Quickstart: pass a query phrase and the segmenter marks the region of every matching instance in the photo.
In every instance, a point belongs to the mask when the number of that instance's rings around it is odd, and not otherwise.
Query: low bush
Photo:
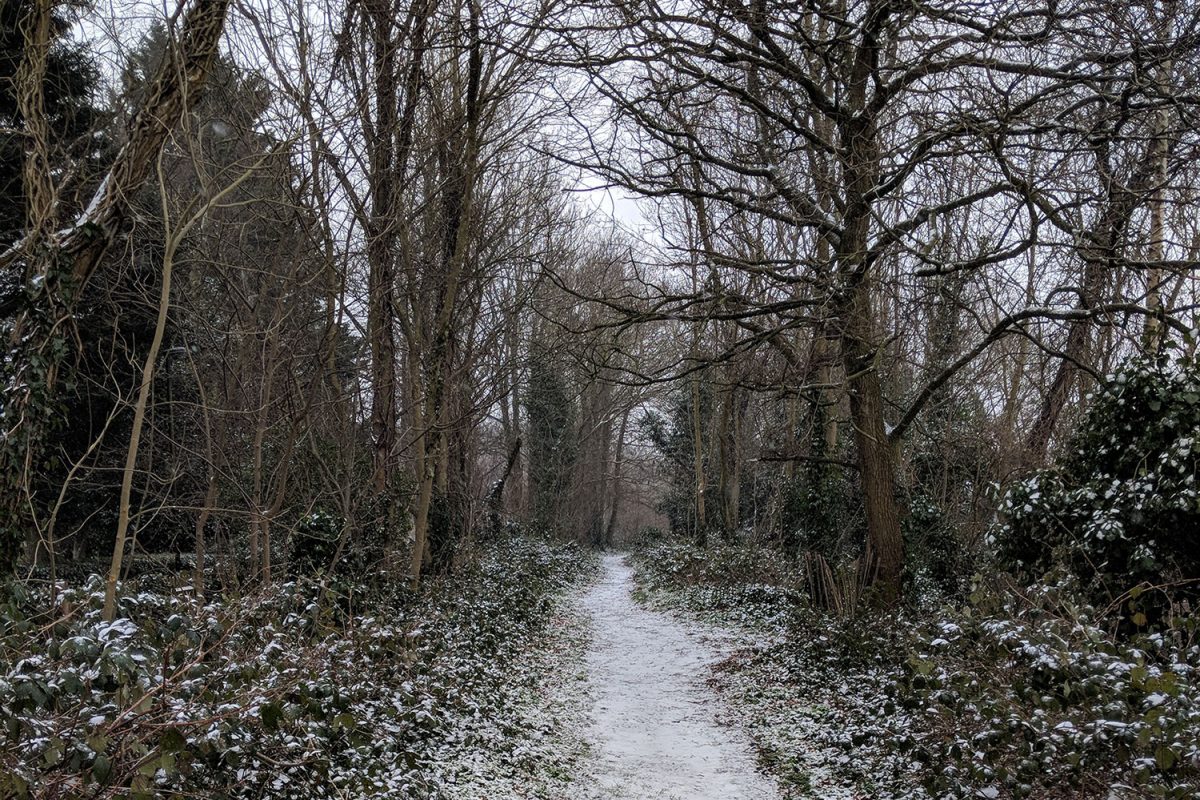
[[[335,563],[335,557],[346,561],[346,555],[338,550],[342,540],[344,523],[339,517],[324,510],[317,510],[303,516],[296,524],[290,538],[289,545],[288,570],[292,576],[312,576],[337,569]],[[343,546],[341,551],[348,551]]]
[[[911,626],[905,660],[888,684],[889,703],[883,707],[879,722],[900,748],[926,767],[920,780],[932,796],[1035,798],[1039,797],[1194,798],[1200,791],[1200,650],[1195,637],[1197,620],[1189,618],[1169,632],[1114,639],[1094,608],[1072,605],[1071,594],[1051,587],[1036,587],[1019,595],[1005,595],[999,602],[977,593],[974,606]],[[912,727],[895,725],[897,719],[913,720]]]
[[[1069,452],[1059,464],[1013,486],[1000,507],[1001,523],[992,534],[1001,565],[1032,581],[1062,567],[1079,580],[1093,603],[1121,605],[1130,626],[1139,629],[1167,618],[1173,602],[1200,597],[1200,492],[1196,482],[1200,458],[1200,367],[1194,359],[1138,359],[1110,378],[1096,393]],[[1137,587],[1138,597],[1128,594]]]
[[[704,548],[674,540],[651,540],[640,545],[633,553],[637,564],[636,582],[643,596],[669,600],[672,605],[699,612],[712,611],[739,616],[747,625],[776,619],[795,610],[801,596],[800,575],[794,563],[770,548],[741,545],[717,544]]]
[[[301,578],[252,597],[232,598],[221,604],[199,604],[190,597],[127,590],[114,623],[101,621],[102,586],[98,579],[59,592],[54,606],[44,591],[19,592],[0,613],[0,796],[181,797],[439,797],[448,754],[467,748],[504,748],[521,737],[497,734],[509,727],[507,668],[534,641],[551,612],[553,596],[573,580],[588,561],[577,549],[510,539],[494,543],[456,575],[415,595],[401,589],[352,597],[349,584],[334,598],[321,584]]]

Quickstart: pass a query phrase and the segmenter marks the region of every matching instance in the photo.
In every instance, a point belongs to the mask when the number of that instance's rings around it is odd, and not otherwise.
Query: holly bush
[[[1059,567],[1075,575],[1097,603],[1118,603],[1138,628],[1162,616],[1174,601],[1196,596],[1200,577],[1200,506],[1195,479],[1200,458],[1200,369],[1195,358],[1138,358],[1107,380],[1092,396],[1088,411],[1066,455],[1051,469],[1040,471],[1007,491],[992,538],[999,558],[1007,566],[1027,578],[1037,578]]]

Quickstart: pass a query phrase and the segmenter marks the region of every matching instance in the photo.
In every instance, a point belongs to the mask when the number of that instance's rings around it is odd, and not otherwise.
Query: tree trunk
[[[611,395],[612,385],[601,377],[597,393],[596,411],[601,421],[594,433],[596,437],[596,457],[594,463],[597,471],[592,525],[593,535],[592,545],[598,549],[604,547],[604,537],[607,530],[606,510],[608,505],[609,481],[610,475],[609,468],[612,439]]]
[[[478,4],[472,3],[470,7],[470,29],[468,33],[468,73],[463,93],[463,128],[455,147],[443,153],[446,170],[441,199],[445,225],[442,240],[442,269],[427,357],[429,380],[424,386],[423,409],[424,424],[437,429],[437,437],[430,448],[429,430],[422,429],[419,462],[424,464],[414,522],[414,551],[410,560],[410,582],[413,588],[419,586],[422,567],[427,555],[430,514],[435,481],[445,490],[449,485],[445,465],[438,478],[436,463],[448,464],[448,456],[443,459],[446,446],[447,404],[451,391],[456,316],[466,274],[477,170],[479,161],[480,87],[482,68]]]
[[[206,491],[202,507],[196,518],[194,552],[195,564],[194,569],[193,588],[197,597],[203,597],[205,589],[206,549],[206,527],[217,498],[217,484],[215,471],[210,466]]]
[[[175,229],[166,231],[162,263],[160,299],[155,329],[144,363],[122,478],[118,515],[118,522],[113,552],[107,579],[103,615],[106,621],[111,621],[115,612],[116,584],[120,575],[129,526],[132,483],[156,362],[166,328],[175,255],[187,232],[213,207],[234,190],[252,173],[248,169],[205,202]],[[169,223],[170,218],[165,193],[165,178],[162,172],[161,150],[157,162],[164,223]],[[264,156],[254,168],[261,166]]]
[[[1168,181],[1168,159],[1170,152],[1170,141],[1168,137],[1170,110],[1164,107],[1158,110],[1155,117],[1154,139],[1152,143],[1154,166],[1154,178],[1150,203],[1149,260],[1152,264],[1147,272],[1147,288],[1146,307],[1152,313],[1146,317],[1142,345],[1143,352],[1153,353],[1158,350],[1162,336],[1162,322],[1159,316],[1162,312],[1162,293],[1163,271],[1160,265],[1165,255],[1164,219],[1166,185]],[[1164,98],[1168,97],[1172,61],[1168,60],[1159,67],[1157,78],[1157,88]]]
[[[603,538],[604,547],[613,547],[614,535],[618,521],[623,493],[623,481],[622,477],[626,435],[628,422],[631,410],[627,408],[623,413],[615,445],[614,465],[612,479],[612,496],[610,512]]]
[[[389,488],[396,447],[397,398],[396,394],[395,283],[393,266],[396,236],[396,146],[398,87],[396,71],[396,47],[392,40],[394,24],[391,4],[375,1],[368,5],[372,25],[374,94],[376,118],[373,137],[369,144],[371,196],[372,204],[367,235],[368,285],[368,313],[367,332],[371,355],[371,426],[373,442],[373,489],[378,494],[384,494]]]
[[[1049,444],[1062,412],[1075,386],[1081,364],[1089,364],[1091,360],[1093,323],[1090,319],[1071,322],[1063,357],[1060,361],[1050,388],[1043,399],[1038,416],[1030,430],[1025,449],[1025,468],[1034,468],[1043,465],[1047,457]],[[1085,265],[1080,308],[1089,309],[1095,305],[1100,298],[1105,270],[1099,258],[1090,258]]]
[[[874,283],[868,273],[874,267],[867,260],[873,214],[869,197],[878,184],[880,159],[876,121],[866,99],[867,84],[880,56],[873,26],[884,25],[888,11],[886,4],[872,5],[861,42],[856,49],[847,99],[852,113],[838,119],[839,137],[844,149],[842,175],[845,192],[843,223],[835,252],[838,269],[843,362],[858,455],[868,530],[864,566],[882,604],[891,605],[899,600],[904,563],[904,551],[895,488],[894,454],[885,423],[873,298]]]
[[[1119,249],[1132,215],[1153,185],[1161,163],[1157,147],[1150,147],[1133,167],[1132,176],[1126,183],[1112,180],[1113,171],[1110,163],[1110,142],[1101,139],[1096,149],[1097,170],[1106,188],[1107,198],[1102,213],[1088,236],[1080,254],[1083,262],[1083,276],[1077,308],[1084,311],[1092,310],[1104,294],[1105,278],[1111,278],[1119,261]],[[1071,322],[1063,356],[1053,382],[1043,401],[1038,417],[1031,429],[1024,452],[1025,468],[1033,468],[1045,463],[1049,443],[1067,401],[1081,372],[1080,365],[1092,366],[1094,352],[1091,318]]]
[[[879,592],[879,600],[886,605],[894,604],[899,599],[904,562],[904,554],[899,512],[895,494],[895,472],[892,446],[887,435],[882,394],[877,362],[878,350],[870,340],[870,291],[864,281],[855,290],[843,341],[843,349],[851,416],[854,425],[868,530],[867,553],[867,577]]]
[[[718,433],[718,451],[720,490],[723,532],[727,539],[733,539],[740,523],[739,514],[739,498],[740,494],[738,460],[737,392],[735,387],[731,385],[725,388]]]
[[[694,373],[691,379],[691,407],[694,473],[695,540],[703,547],[707,542],[707,525],[705,504],[706,480],[704,464],[703,431],[701,412],[701,395],[699,373]]]
[[[519,436],[512,445],[502,475],[493,486],[488,495],[489,531],[492,536],[497,536],[501,533],[503,510],[503,501],[505,488],[519,458],[521,447],[521,440]]]

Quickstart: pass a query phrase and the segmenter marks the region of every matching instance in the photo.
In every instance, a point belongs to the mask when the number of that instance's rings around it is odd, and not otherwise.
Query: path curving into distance
[[[620,555],[605,555],[601,579],[580,598],[583,610],[592,618],[592,643],[586,658],[594,699],[590,737],[596,748],[590,787],[580,787],[580,797],[620,800],[776,800],[779,796],[771,783],[757,771],[749,742],[738,730],[717,724],[719,700],[705,683],[709,668],[721,655],[682,621],[638,605],[632,597],[632,570]]]

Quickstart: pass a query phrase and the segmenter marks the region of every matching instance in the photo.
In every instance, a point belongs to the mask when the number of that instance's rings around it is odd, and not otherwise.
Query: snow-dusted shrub
[[[1034,580],[1061,563],[1079,578],[1095,599],[1108,603],[1121,597],[1130,618],[1140,626],[1161,616],[1168,600],[1200,590],[1200,496],[1195,485],[1200,458],[1200,369],[1195,360],[1138,359],[1110,378],[1097,393],[1066,457],[1055,468],[1043,471],[1014,486],[1004,499],[993,537],[1001,562]],[[1123,594],[1138,586],[1164,588],[1131,598]]]
[[[106,624],[100,617],[103,589],[100,579],[62,592],[54,606],[41,591],[14,598],[0,615],[0,797],[354,797],[437,798],[450,754],[472,748],[492,751],[510,746],[511,720],[507,670],[521,651],[532,646],[550,614],[550,595],[566,587],[586,562],[577,548],[510,540],[496,543],[453,578],[430,585],[420,594],[374,591],[363,585],[355,601],[339,595],[355,588],[297,580],[254,596],[201,605],[189,596],[126,591],[116,621]]]
[[[798,585],[800,578],[794,560],[780,557],[779,551],[767,546],[744,544],[715,544],[702,548],[681,538],[648,538],[635,549],[635,558],[645,566],[644,578],[680,584],[722,585],[741,586],[748,584],[766,584],[789,587]]]
[[[777,620],[795,612],[802,600],[800,575],[794,562],[765,547],[742,545],[713,545],[703,548],[677,540],[646,543],[633,553],[639,569],[635,578],[642,593],[668,601],[673,605],[695,611],[715,611],[736,615],[745,624],[756,625],[764,620]]]
[[[793,562],[766,548],[741,545],[716,545],[704,548],[675,539],[649,543],[634,551],[638,592],[656,604],[704,614],[715,614],[751,627],[772,626],[796,612],[803,599],[799,589],[800,577]]]
[[[1186,620],[1171,634],[1152,633],[1115,641],[1094,609],[1070,605],[1070,593],[1036,587],[1020,597],[1011,597],[986,614],[977,609],[944,615],[910,627],[907,657],[888,685],[889,699],[878,714],[882,740],[923,766],[920,780],[932,797],[1195,798],[1200,792],[1200,646],[1196,642],[1197,620]]]
[[[937,798],[941,800],[1051,798],[1131,800],[1135,798],[1195,798],[1200,792],[1200,656],[1194,620],[1182,625],[1174,635],[1148,634],[1115,641],[1093,609],[1068,605],[1065,592],[1043,589],[1005,600],[976,593],[974,606],[919,618],[900,611],[867,619],[843,620],[796,614],[780,642],[760,653],[752,667],[763,675],[786,675],[791,690],[783,701],[800,705],[793,724],[806,726],[809,742],[843,752],[843,758],[825,757],[853,784],[876,798]],[[812,706],[828,709],[812,720]]]
[[[644,526],[637,531],[632,540],[637,548],[647,547],[664,542],[668,539],[668,534],[663,530],[656,526]]]

